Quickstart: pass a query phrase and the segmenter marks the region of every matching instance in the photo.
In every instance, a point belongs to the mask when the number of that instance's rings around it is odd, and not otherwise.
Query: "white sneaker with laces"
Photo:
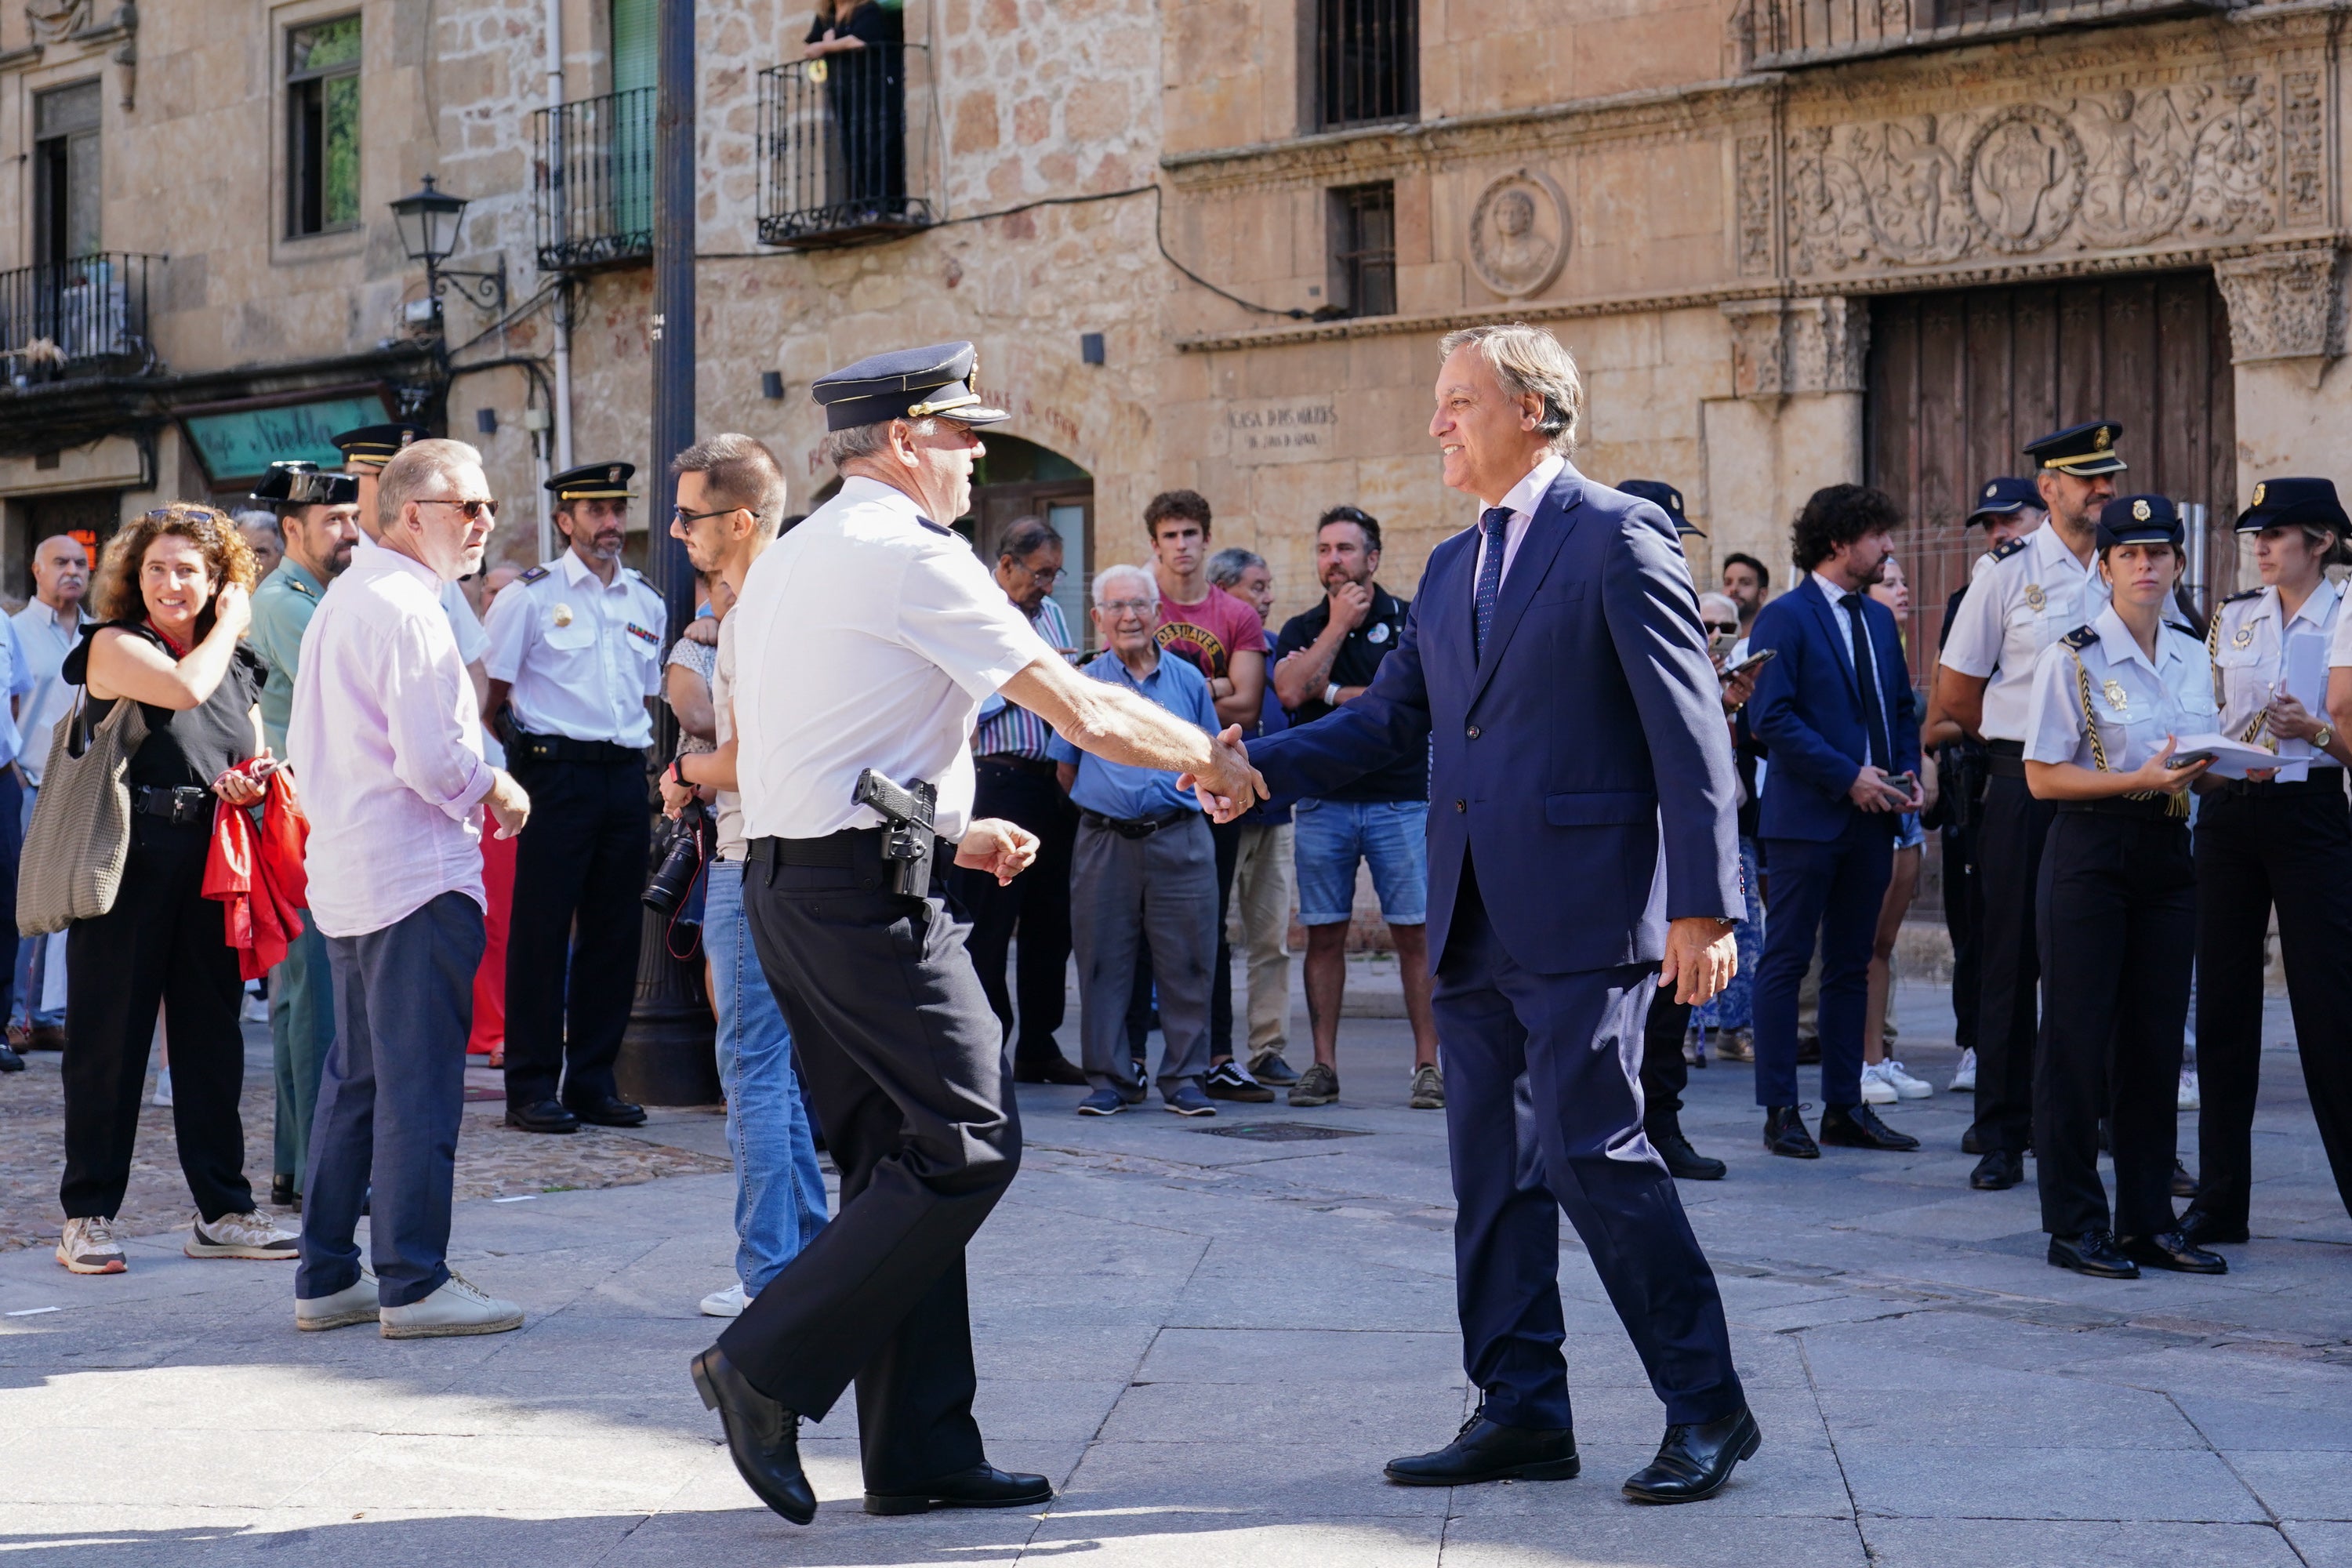
[[[326,1297],[296,1300],[296,1325],[301,1331],[325,1331],[377,1321],[380,1310],[378,1282],[374,1275],[363,1268],[356,1282]]]
[[[171,1108],[173,1104],[173,1087],[170,1068],[166,1066],[159,1068],[156,1084],[151,1103],[157,1108]]]
[[[2198,1070],[2192,1068],[2183,1068],[2179,1076],[2177,1099],[2177,1109],[2183,1111],[2201,1109],[2201,1096]]]
[[[1895,1089],[1900,1098],[1907,1100],[1931,1098],[1935,1092],[1931,1084],[1908,1073],[1901,1062],[1889,1058],[1882,1064],[1885,1078]]]
[[[423,1300],[406,1305],[382,1307],[380,1313],[380,1332],[386,1340],[489,1334],[520,1328],[525,1315],[517,1304],[489,1296],[453,1271],[444,1285]]]
[[[284,1229],[255,1210],[206,1221],[197,1215],[184,1249],[186,1256],[197,1258],[219,1258],[266,1260],[292,1260],[299,1256],[299,1235]]]
[[[699,1310],[703,1315],[730,1319],[740,1316],[748,1305],[749,1297],[739,1280],[726,1289],[705,1296],[699,1302]]]
[[[1862,1102],[1866,1105],[1893,1105],[1900,1097],[1895,1088],[1886,1076],[1884,1063],[1864,1065],[1861,1078]]]
[[[120,1244],[111,1237],[109,1218],[100,1217],[67,1219],[55,1254],[59,1263],[72,1272],[88,1275],[121,1273],[127,1271],[127,1261]]]
[[[1958,1064],[1948,1087],[1949,1092],[1972,1092],[1977,1085],[1977,1058],[1973,1049],[1962,1050]]]

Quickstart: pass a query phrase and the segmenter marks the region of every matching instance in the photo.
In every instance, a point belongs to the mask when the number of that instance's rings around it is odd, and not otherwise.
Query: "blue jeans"
[[[713,861],[708,868],[702,941],[710,965],[716,1018],[718,1066],[728,1105],[728,1139],[739,1176],[735,1217],[739,1241],[736,1272],[747,1294],[755,1296],[795,1257],[827,1220],[826,1195],[806,1110],[792,1059],[792,1038],[755,953],[742,911],[742,862]]]
[[[1427,916],[1427,801],[1368,802],[1301,799],[1294,806],[1294,854],[1301,925],[1311,926],[1345,923],[1351,916],[1359,860],[1369,864],[1384,921],[1391,925],[1424,925]]]
[[[19,940],[14,969],[14,999],[7,1022],[16,1025],[61,1026],[65,1018],[62,1009],[40,1009],[37,1005],[53,940],[58,941],[57,955],[63,957],[61,932],[56,940],[49,936],[25,937]],[[23,790],[17,837],[21,846],[23,833],[29,828],[38,791],[30,785]]]

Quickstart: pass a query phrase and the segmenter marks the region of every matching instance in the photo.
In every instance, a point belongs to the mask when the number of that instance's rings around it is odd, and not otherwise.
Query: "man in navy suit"
[[[1893,1151],[1916,1150],[1919,1141],[1888,1128],[1861,1100],[1862,1041],[1874,932],[1892,871],[1892,842],[1903,814],[1920,807],[1918,719],[1894,615],[1865,591],[1879,578],[1901,518],[1892,500],[1879,490],[1850,484],[1827,487],[1811,496],[1792,529],[1792,555],[1802,580],[1759,613],[1749,646],[1777,655],[1760,669],[1748,719],[1769,754],[1759,829],[1770,893],[1766,944],[1756,980],[1756,1098],[1766,1110],[1764,1145],[1774,1154],[1811,1159],[1821,1153],[1801,1114],[1797,1082],[1797,997],[1819,936],[1822,963],[1819,1004],[1823,1142]]]
[[[1399,640],[1367,691],[1319,721],[1250,743],[1250,757],[1276,795],[1322,796],[1400,759],[1431,756],[1428,931],[1457,1211],[1457,1291],[1468,1374],[1482,1393],[1481,1408],[1446,1448],[1391,1462],[1389,1479],[1417,1486],[1575,1476],[1578,1467],[1563,1358],[1556,1201],[1574,1225],[1664,1405],[1668,1427],[1655,1460],[1623,1486],[1635,1501],[1680,1502],[1713,1496],[1759,1440],[1732,1361],[1719,1295],[1662,1160],[1644,1137],[1638,1077],[1651,991],[1670,984],[1684,1003],[1710,999],[1733,972],[1739,885],[1732,755],[1690,577],[1672,524],[1657,507],[1583,479],[1568,462],[1584,401],[1575,363],[1549,332],[1516,325],[1469,329],[1445,338],[1432,423],[1447,485],[1483,502],[1481,522],[1437,546]]]

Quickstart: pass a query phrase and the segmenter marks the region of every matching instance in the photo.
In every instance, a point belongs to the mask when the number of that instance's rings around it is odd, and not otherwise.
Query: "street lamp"
[[[484,311],[503,315],[508,302],[507,269],[502,252],[495,273],[445,268],[439,264],[457,248],[467,200],[436,189],[436,176],[425,174],[422,190],[390,203],[407,258],[424,263],[427,274],[428,298],[438,300],[454,279],[461,292]]]

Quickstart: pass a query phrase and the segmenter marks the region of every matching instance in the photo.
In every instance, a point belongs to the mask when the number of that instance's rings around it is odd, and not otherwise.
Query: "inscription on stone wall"
[[[1337,400],[1324,396],[1246,402],[1227,408],[1228,458],[1236,464],[1252,465],[1313,460],[1332,456],[1337,420]]]

